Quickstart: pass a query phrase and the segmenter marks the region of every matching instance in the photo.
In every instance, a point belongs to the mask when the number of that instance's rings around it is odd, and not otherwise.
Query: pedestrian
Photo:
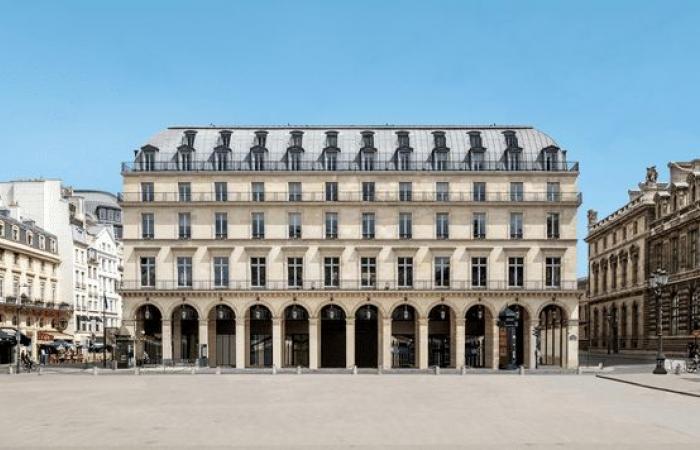
[[[149,363],[149,356],[147,352],[145,351],[144,350],[143,357],[143,365],[145,365]]]

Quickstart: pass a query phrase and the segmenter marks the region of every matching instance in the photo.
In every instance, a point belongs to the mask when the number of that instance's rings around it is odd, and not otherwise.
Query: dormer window
[[[398,142],[398,146],[395,157],[396,159],[396,168],[402,171],[411,170],[411,155],[412,149],[410,146],[410,141],[408,132],[404,131],[399,131],[395,134],[397,134]]]
[[[375,170],[376,157],[376,153],[375,149],[371,148],[366,148],[361,151],[360,157],[361,159],[361,170],[367,171],[371,171]]]
[[[398,147],[399,149],[403,149],[410,148],[410,142],[409,133],[405,131],[400,131],[395,134],[397,134],[398,142]]]
[[[507,130],[503,132],[506,144],[506,148],[509,149],[518,148],[518,142],[517,137],[515,133],[516,132],[511,130]]]
[[[178,170],[187,171],[192,171],[192,164],[193,160],[192,156],[193,152],[189,149],[185,148],[181,148],[178,152],[176,156],[177,160],[177,166]]]
[[[522,149],[518,145],[517,138],[514,131],[510,130],[503,131],[504,138],[505,136],[506,149],[505,153],[506,165],[507,170],[515,171],[522,170],[521,163],[521,153]]]
[[[303,132],[299,131],[292,131],[290,139],[290,146],[287,151],[287,170],[302,170],[302,164],[301,157],[303,152],[302,141]]]
[[[298,148],[302,148],[302,142],[303,132],[301,131],[292,131],[291,134],[291,139],[290,146],[293,147]]]
[[[265,149],[261,148],[255,148],[251,150],[250,159],[250,166],[251,170],[258,171],[265,170]]]
[[[338,147],[338,133],[335,131],[328,131],[324,134],[326,134],[326,148],[330,148],[337,149]]]
[[[225,148],[230,148],[230,144],[231,140],[232,132],[228,130],[221,130],[220,133],[221,146]]]
[[[15,241],[19,241],[20,239],[20,231],[18,227],[17,226],[13,226],[12,229],[12,239]]]
[[[184,132],[185,140],[184,144],[191,148],[194,148],[195,138],[197,132],[193,130],[188,130]]]
[[[215,170],[220,171],[225,171],[229,169],[229,151],[223,148],[221,148],[214,152],[214,160]]]
[[[265,148],[266,146],[266,140],[268,133],[267,131],[256,131],[255,134],[255,146],[258,147]]]
[[[558,170],[558,148],[552,146],[546,148],[542,150],[542,162],[543,170],[548,171],[553,171]]]
[[[433,170],[443,171],[449,169],[449,149],[446,145],[446,137],[444,131],[433,131],[434,142],[434,147],[432,155],[432,162]]]
[[[33,235],[30,231],[27,231],[26,234],[26,241],[27,245],[32,246],[33,246],[34,242]]]
[[[139,163],[140,170],[145,171],[155,171],[155,155],[158,148],[148,145],[147,145],[143,147],[142,146],[140,154],[137,158],[137,162]]]
[[[486,169],[485,152],[486,149],[483,146],[481,133],[478,131],[469,131],[470,149],[468,154],[469,162],[471,170],[478,171]]]
[[[484,149],[483,145],[482,144],[482,137],[480,132],[478,131],[471,131],[467,134],[469,134],[470,144],[470,148],[480,150]]]
[[[374,133],[370,131],[366,131],[362,132],[362,149],[374,148]]]
[[[42,235],[40,235],[39,238],[39,247],[41,250],[45,250],[45,237]]]
[[[434,148],[437,149],[445,149],[447,148],[446,143],[446,137],[444,132],[442,131],[436,131],[432,133],[434,137]]]

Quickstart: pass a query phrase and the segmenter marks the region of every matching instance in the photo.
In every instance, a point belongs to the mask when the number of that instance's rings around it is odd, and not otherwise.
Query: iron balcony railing
[[[385,160],[376,160],[370,164],[355,159],[349,160],[343,160],[339,159],[333,163],[327,163],[322,160],[293,162],[283,161],[271,161],[267,160],[261,163],[254,163],[247,160],[248,155],[242,156],[235,156],[225,163],[211,160],[194,160],[184,163],[176,161],[175,154],[162,154],[158,157],[168,161],[135,161],[122,163],[122,173],[141,172],[161,172],[166,171],[187,172],[212,171],[223,172],[232,171],[236,172],[277,171],[293,172],[298,171],[316,171],[320,172],[331,171],[358,171],[369,172],[400,171],[404,172],[417,171],[467,171],[471,172],[496,171],[578,172],[579,168],[578,162],[559,161],[546,163],[541,161],[521,161],[516,164],[509,164],[502,160],[477,162],[457,161],[436,162],[428,160],[420,162],[412,161],[406,164],[399,163],[395,159]]]
[[[577,280],[561,282],[557,285],[549,285],[542,281],[525,281],[519,286],[515,286],[504,280],[488,280],[485,285],[475,285],[470,281],[452,280],[446,285],[429,280],[413,280],[411,285],[401,284],[394,280],[369,282],[361,280],[342,280],[334,284],[329,285],[323,280],[305,280],[298,285],[290,284],[288,280],[268,280],[263,284],[256,284],[249,281],[230,281],[226,283],[218,283],[214,280],[193,280],[187,283],[181,283],[176,280],[157,280],[153,285],[144,285],[138,280],[122,280],[121,285],[121,291],[146,290],[163,290],[168,291],[191,290],[221,290],[240,291],[273,290],[370,290],[449,290],[468,290],[472,291],[491,290],[577,290]]]
[[[63,302],[46,301],[39,299],[32,300],[28,298],[20,299],[13,296],[9,296],[5,297],[0,297],[0,305],[10,305],[19,308],[43,310],[71,310],[72,308],[69,303]]]
[[[316,191],[299,193],[291,192],[225,192],[192,192],[185,196],[177,192],[154,192],[146,194],[139,192],[125,192],[120,195],[121,202],[224,202],[408,202],[532,202],[572,202],[580,204],[582,200],[581,192],[527,192],[516,194],[508,192],[488,192],[484,193],[466,192],[451,192],[447,195],[443,192],[425,191],[414,191],[410,193],[395,191],[379,191],[369,194],[358,191],[342,191],[337,192],[335,196],[327,197],[325,192]]]

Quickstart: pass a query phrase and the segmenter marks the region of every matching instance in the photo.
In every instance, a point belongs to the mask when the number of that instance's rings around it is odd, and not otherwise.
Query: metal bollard
[[[352,369],[352,373],[353,375],[357,375],[358,373],[358,369],[356,365],[354,365]]]
[[[9,368],[9,372],[7,372],[11,375],[15,373],[15,369],[13,365],[10,365]]]
[[[297,375],[301,375],[302,374],[302,370],[301,366],[297,366],[297,367],[296,371]]]
[[[98,375],[98,370],[96,366],[93,366],[92,371],[92,375],[94,376]]]
[[[140,369],[139,367],[135,367],[134,371],[134,375],[138,375],[136,376],[140,375]]]
[[[466,366],[462,366],[461,369],[461,375],[466,375]]]
[[[525,370],[523,365],[519,366],[519,375],[523,375],[525,374]]]
[[[221,368],[219,367],[216,368],[216,373],[217,375],[221,375],[222,371],[221,373]]]
[[[194,375],[196,374],[196,368],[194,367],[192,367],[190,371],[191,374]]]
[[[277,374],[277,369],[276,365],[273,365],[272,368],[272,374],[275,375]]]
[[[435,365],[434,368],[434,374],[436,375],[440,375],[440,367],[437,365]]]
[[[37,371],[37,375],[40,376],[42,375],[42,367],[43,366],[39,365]]]

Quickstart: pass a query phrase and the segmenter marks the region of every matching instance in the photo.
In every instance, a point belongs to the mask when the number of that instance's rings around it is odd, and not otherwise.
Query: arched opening
[[[528,364],[526,356],[530,354],[528,342],[529,336],[525,331],[525,324],[529,322],[526,309],[520,305],[514,304],[503,309],[499,315],[499,368],[504,369],[514,369],[519,366]]]
[[[209,349],[210,366],[214,367],[219,366],[235,366],[236,357],[235,356],[235,328],[235,313],[229,306],[221,304],[217,306],[210,311],[208,320],[209,334]]]
[[[379,336],[379,312],[376,306],[368,304],[358,309],[355,315],[355,362],[358,367],[369,368],[377,368],[379,363],[379,344],[378,340]]]
[[[172,312],[173,359],[174,363],[189,364],[195,364],[198,358],[199,336],[198,337],[199,319],[197,311],[191,306],[183,303]]]
[[[135,323],[135,344],[134,353],[137,365],[144,364],[158,364],[162,363],[162,317],[159,309],[150,305],[143,305],[137,311],[135,315],[136,320]]]
[[[286,367],[309,367],[309,326],[308,313],[305,308],[295,304],[286,308],[284,312],[284,330],[283,365]]]
[[[453,358],[451,357],[452,349],[452,309],[443,304],[433,307],[429,314],[428,331],[428,362],[429,366],[451,367]]]
[[[544,365],[550,365],[563,367],[565,364],[567,347],[566,336],[567,335],[566,328],[567,323],[566,319],[566,315],[563,309],[557,305],[548,305],[540,312],[539,319],[539,338],[537,343],[538,349],[539,364]]]
[[[397,368],[412,368],[416,367],[416,337],[417,331],[416,310],[411,306],[406,303],[395,308],[392,314],[392,367]]]
[[[468,309],[465,318],[465,365],[474,368],[480,368],[487,367],[487,354],[491,354],[487,350],[487,343],[490,348],[493,341],[493,336],[486,336],[487,332],[486,323],[492,323],[491,313],[482,305],[475,305]],[[488,365],[492,365],[490,361]]]
[[[272,367],[272,315],[270,310],[266,307],[257,303],[249,309],[249,367]]]
[[[345,313],[340,307],[331,304],[324,307],[321,311],[321,367],[326,368],[338,368],[345,367],[346,363],[346,318]]]

